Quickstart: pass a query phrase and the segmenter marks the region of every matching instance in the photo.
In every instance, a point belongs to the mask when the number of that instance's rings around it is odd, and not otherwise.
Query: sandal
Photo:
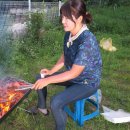
[[[34,115],[36,115],[38,112],[38,108],[35,106],[32,107],[27,110],[27,113]]]
[[[44,116],[48,116],[49,114],[49,110],[47,108],[47,113],[46,114],[39,110],[38,107],[34,106],[30,108],[27,110],[27,113],[34,115],[35,115],[39,112],[43,114]]]

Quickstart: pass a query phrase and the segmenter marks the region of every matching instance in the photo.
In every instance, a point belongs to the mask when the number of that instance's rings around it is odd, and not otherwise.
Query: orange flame
[[[22,84],[23,85],[27,85],[23,82],[18,82],[17,80],[17,86],[12,86],[8,89],[7,90],[7,91],[4,96],[3,98],[0,94],[0,118],[2,118],[12,107],[13,106],[17,103],[18,103],[18,102],[24,95],[25,91],[15,91],[16,87],[17,88]]]

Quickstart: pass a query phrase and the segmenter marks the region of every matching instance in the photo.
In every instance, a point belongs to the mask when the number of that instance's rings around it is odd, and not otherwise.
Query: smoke
[[[4,69],[2,65],[0,65],[0,78],[4,77],[5,75]]]
[[[14,75],[9,72],[7,72],[7,67],[3,65],[0,65],[0,80],[4,78],[9,76],[13,76]]]
[[[11,43],[12,42],[11,35],[10,35],[6,33],[2,33],[4,34],[0,34],[0,80],[3,76],[4,77],[8,75],[7,69],[8,71],[9,69],[7,65],[9,63],[7,63],[10,59],[11,54],[12,50]]]
[[[11,67],[11,61],[12,63],[11,59],[14,59],[12,55],[13,54],[17,51],[18,45],[18,41],[19,41],[21,36],[25,33],[26,26],[25,22],[24,24],[14,24],[14,27],[13,25],[10,31],[8,29],[5,31],[1,33],[0,34],[0,79],[9,75],[15,76],[14,75],[13,73],[12,75],[12,71],[14,70],[10,70],[9,67],[10,65]]]

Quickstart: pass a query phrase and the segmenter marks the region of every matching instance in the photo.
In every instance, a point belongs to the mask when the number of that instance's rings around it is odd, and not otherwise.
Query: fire
[[[9,95],[5,102],[1,103],[3,102],[0,103],[0,109],[1,111],[0,114],[1,112],[0,116],[2,116],[7,112],[8,112],[11,106],[13,97],[17,94],[14,93],[13,94],[9,94]]]
[[[18,102],[24,95],[27,90],[25,91],[16,91],[14,90],[18,88],[22,85],[27,85],[27,83],[19,81],[14,81],[16,82],[12,81],[14,82],[8,82],[8,86],[6,83],[7,86],[5,87],[1,87],[0,85],[0,118],[2,118],[14,105],[18,103]]]

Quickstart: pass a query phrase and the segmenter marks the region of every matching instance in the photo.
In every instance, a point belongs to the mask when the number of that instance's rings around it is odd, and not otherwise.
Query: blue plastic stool
[[[68,107],[70,106],[66,106],[64,110],[65,110],[70,117],[72,117],[73,120],[78,122],[79,125],[82,126],[84,125],[84,122],[98,115],[99,115],[99,104],[98,97],[98,93],[96,90],[96,93],[95,93],[91,96],[87,98],[80,100],[76,101],[74,105],[75,105],[74,108],[74,112],[72,112],[72,110]],[[85,112],[84,113],[85,108],[83,107],[85,107],[85,103],[88,103],[86,102],[92,103],[90,104],[94,105],[95,109],[96,110],[91,113],[86,115],[84,114]]]

